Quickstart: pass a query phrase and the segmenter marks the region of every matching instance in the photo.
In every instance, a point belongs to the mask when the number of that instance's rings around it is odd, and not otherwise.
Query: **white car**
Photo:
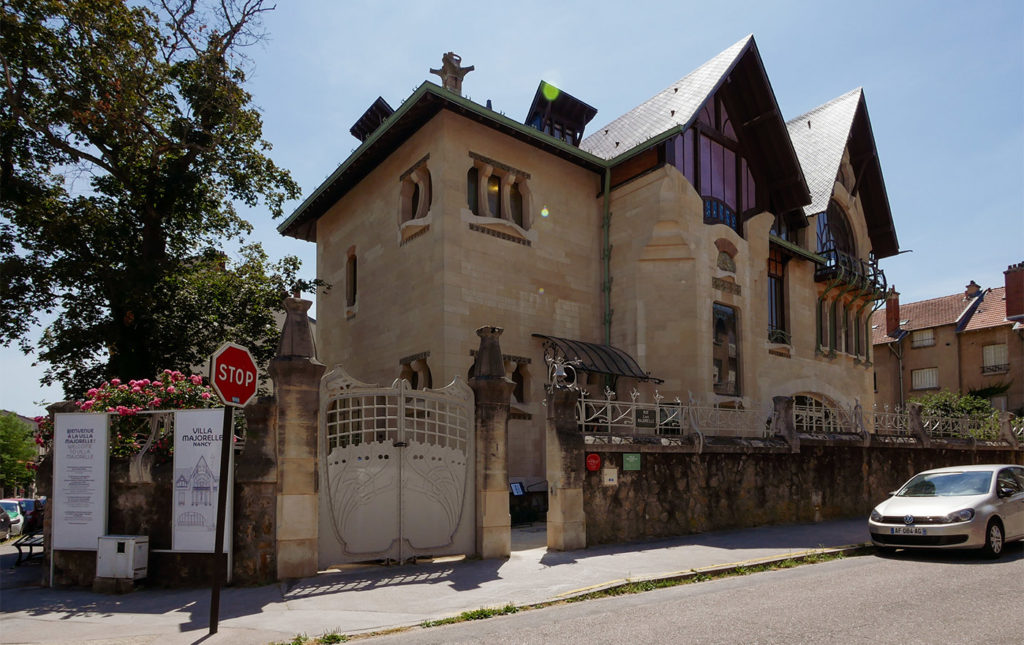
[[[1000,557],[1007,542],[1024,538],[1024,466],[1006,465],[972,465],[934,469],[917,474],[872,511],[868,524],[873,544],[882,549],[904,548],[981,548],[991,557]]]
[[[0,501],[0,509],[9,515],[10,521],[10,535],[21,535],[24,528],[24,517],[22,516],[18,502],[14,500],[5,499]]]

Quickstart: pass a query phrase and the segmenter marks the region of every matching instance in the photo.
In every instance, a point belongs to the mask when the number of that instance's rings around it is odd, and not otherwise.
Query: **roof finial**
[[[461,57],[453,52],[448,52],[442,55],[442,64],[441,69],[429,69],[430,73],[435,74],[441,77],[443,87],[460,95],[461,97],[462,81],[464,76],[475,69],[475,66],[461,67]]]

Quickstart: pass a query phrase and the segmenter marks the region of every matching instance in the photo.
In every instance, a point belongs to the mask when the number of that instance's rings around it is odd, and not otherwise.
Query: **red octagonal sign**
[[[245,407],[256,394],[258,382],[258,370],[254,360],[247,348],[231,343],[225,343],[212,355],[210,383],[225,405],[239,407]]]

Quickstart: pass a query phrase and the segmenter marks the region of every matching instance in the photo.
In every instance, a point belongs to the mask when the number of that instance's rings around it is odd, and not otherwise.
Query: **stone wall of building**
[[[967,463],[1024,463],[1024,452],[1011,450],[969,450],[832,446],[802,446],[799,453],[733,452],[704,453],[642,452],[640,471],[622,471],[622,452],[587,450],[601,455],[604,468],[613,465],[618,469],[618,485],[604,486],[601,471],[586,472],[583,487],[587,545],[592,545],[673,536],[709,531],[856,517],[867,517],[873,507],[917,472],[930,468]]]

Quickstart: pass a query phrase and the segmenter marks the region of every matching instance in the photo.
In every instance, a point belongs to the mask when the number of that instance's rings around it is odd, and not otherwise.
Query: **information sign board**
[[[172,550],[176,551],[214,553],[217,512],[218,489],[221,484],[219,469],[222,440],[224,412],[222,408],[175,411],[174,476],[172,509]],[[229,467],[228,473],[225,535],[230,535],[232,490],[230,473],[234,470]],[[230,550],[230,540],[226,540],[225,552]],[[227,446],[231,446],[232,440],[229,430]]]
[[[108,470],[108,415],[92,413],[57,413],[55,417],[53,444],[54,448],[52,516],[52,542],[54,550],[97,550],[98,538],[106,533]]]
[[[623,471],[637,471],[641,470],[641,453],[623,453]]]

